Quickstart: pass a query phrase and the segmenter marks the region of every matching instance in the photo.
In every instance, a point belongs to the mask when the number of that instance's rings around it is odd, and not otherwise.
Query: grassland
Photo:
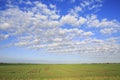
[[[120,64],[0,64],[0,80],[120,80]]]

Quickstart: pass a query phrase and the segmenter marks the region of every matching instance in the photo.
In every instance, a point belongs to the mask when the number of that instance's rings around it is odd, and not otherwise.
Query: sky
[[[29,63],[58,64],[60,63],[65,64],[70,63],[74,64],[79,63],[120,63],[120,9],[120,0],[0,0],[0,62],[11,63]]]

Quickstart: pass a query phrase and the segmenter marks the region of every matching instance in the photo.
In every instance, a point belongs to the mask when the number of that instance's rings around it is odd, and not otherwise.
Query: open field
[[[120,80],[120,64],[0,64],[0,80]]]

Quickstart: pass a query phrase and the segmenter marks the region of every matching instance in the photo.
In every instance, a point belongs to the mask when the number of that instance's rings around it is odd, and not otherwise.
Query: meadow
[[[0,64],[0,80],[120,80],[120,64]]]

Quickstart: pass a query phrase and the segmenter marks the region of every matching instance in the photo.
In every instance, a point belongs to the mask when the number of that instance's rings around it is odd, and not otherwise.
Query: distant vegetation
[[[1,63],[0,66],[0,80],[120,80],[120,64],[7,64]]]

